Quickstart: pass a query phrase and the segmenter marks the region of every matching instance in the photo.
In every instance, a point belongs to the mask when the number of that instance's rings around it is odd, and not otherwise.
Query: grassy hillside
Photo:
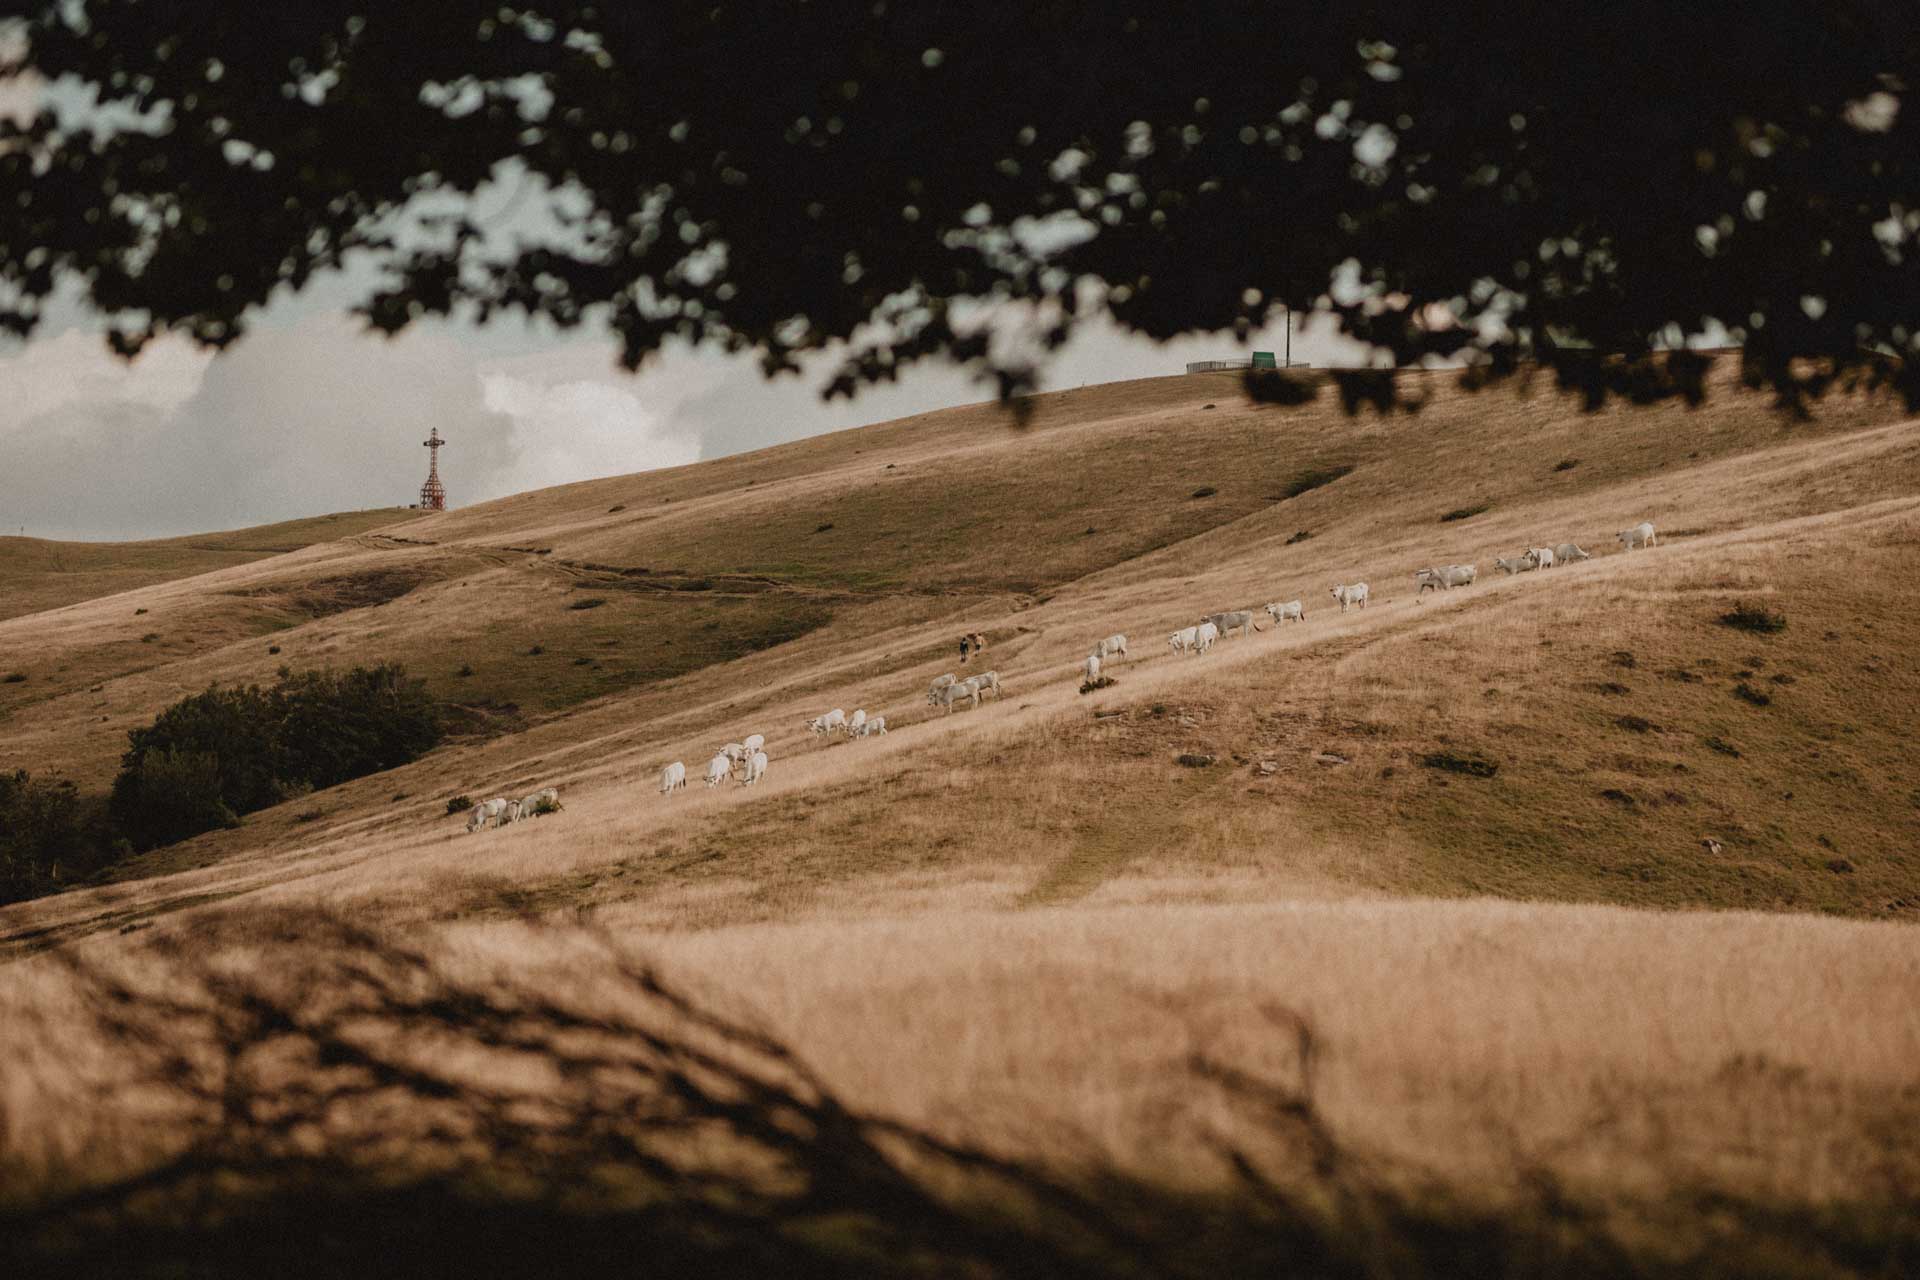
[[[424,677],[469,731],[417,764],[331,790],[120,866],[106,882],[0,912],[0,1016],[49,1028],[16,1052],[0,1116],[36,1115],[21,1178],[101,1176],[121,1111],[63,1102],[55,1061],[124,1065],[70,1020],[77,972],[94,963],[186,985],[202,952],[292,990],[341,960],[312,911],[364,931],[341,955],[420,945],[403,972],[459,974],[521,1012],[559,991],[603,1034],[661,996],[634,975],[666,973],[689,993],[661,1025],[723,1009],[773,1037],[752,1043],[820,1093],[900,1122],[901,1166],[947,1194],[983,1175],[942,1164],[956,1149],[1062,1180],[1123,1220],[1212,1196],[1220,1242],[1266,1239],[1301,1204],[1365,1205],[1355,1239],[1450,1241],[1469,1271],[1684,1272],[1716,1258],[1736,1274],[1902,1273],[1917,1244],[1913,986],[1920,981],[1920,757],[1908,725],[1920,691],[1911,549],[1920,543],[1920,425],[1886,402],[1836,396],[1795,422],[1721,377],[1708,407],[1583,412],[1555,396],[1459,392],[1438,376],[1425,412],[1384,418],[1247,405],[1230,378],[1155,379],[1040,397],[1028,427],[975,405],[702,465],[548,489],[0,624],[0,648],[28,679],[0,686],[0,763],[104,783],[131,726],[184,692],[300,666],[396,658]],[[1005,697],[945,716],[922,696],[964,631],[985,631]],[[1176,658],[1163,638],[1203,612],[1301,598],[1308,619]],[[560,787],[562,814],[470,837],[446,800]],[[774,766],[760,787],[703,791],[696,778],[717,743],[764,732]],[[1574,539],[1593,560],[1511,579],[1493,574],[1492,557]],[[1113,687],[1082,697],[1073,671],[1095,637],[1133,637]],[[886,714],[887,737],[852,742],[809,735],[804,720],[833,706]],[[1475,586],[1417,596],[1413,569],[1476,560]],[[1623,553],[1612,532],[1649,518],[1663,545]],[[1369,580],[1372,605],[1341,615],[1327,586]],[[688,794],[658,795],[659,767],[677,758],[697,780]]]
[[[0,537],[0,619],[33,613],[298,550],[313,543],[351,536],[418,517],[422,513],[405,507],[340,513],[237,530],[169,539],[127,542],[64,542],[25,537]]]

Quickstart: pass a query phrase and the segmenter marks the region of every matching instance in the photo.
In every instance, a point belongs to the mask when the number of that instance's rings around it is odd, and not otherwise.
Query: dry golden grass
[[[1911,548],[1920,542],[1920,425],[1864,401],[1834,400],[1813,424],[1789,424],[1727,386],[1708,408],[1579,415],[1559,401],[1443,393],[1416,419],[1251,409],[1214,380],[1162,379],[1047,397],[1024,434],[982,406],[675,471],[568,486],[0,626],[0,647],[101,691],[6,704],[0,746],[10,758],[102,778],[127,725],[207,681],[258,678],[276,664],[403,657],[449,693],[451,659],[476,651],[489,702],[523,701],[514,734],[459,742],[410,767],[334,790],[305,825],[286,808],[122,867],[119,881],[0,911],[0,1011],[45,1021],[44,1038],[18,1044],[0,1113],[41,1172],[127,1157],[126,1115],[66,1099],[55,1063],[89,1060],[83,1029],[62,1026],[66,956],[118,965],[148,942],[204,937],[268,974],[296,959],[249,932],[283,910],[328,909],[389,937],[427,939],[443,961],[600,990],[581,926],[639,948],[718,1006],[750,1009],[854,1104],[1020,1160],[1219,1192],[1234,1183],[1207,1135],[1248,1128],[1233,1092],[1189,1078],[1194,1054],[1297,1091],[1297,1045],[1272,1010],[1312,1027],[1316,1115],[1411,1186],[1433,1180],[1479,1204],[1518,1204],[1549,1178],[1648,1249],[1703,1247],[1704,1204],[1720,1194],[1794,1214],[1913,1205],[1920,946],[1908,922],[1920,911],[1920,758],[1909,725],[1920,691]],[[418,578],[392,603],[281,622],[268,660],[259,611],[307,583],[386,571]],[[962,629],[988,631],[1005,698],[944,717],[921,699]],[[1302,597],[1309,620],[1177,659],[1162,638],[1200,613]],[[561,785],[562,814],[469,838],[443,801]],[[556,680],[523,652],[558,625],[625,662],[620,678]],[[774,768],[760,788],[701,791],[696,775],[718,742],[765,732]],[[1070,673],[1092,639],[1117,629],[1135,640],[1114,687],[1082,698]],[[1491,576],[1492,555],[1574,538],[1595,560],[1509,580]],[[892,733],[859,743],[811,737],[803,720],[833,705],[887,714]],[[1413,568],[1476,559],[1480,584],[1416,598]],[[166,660],[140,668],[133,599],[168,621]],[[1785,614],[1786,631],[1754,636],[1715,621],[1739,600]],[[1610,532],[1648,517],[1667,545],[1619,555]],[[1369,579],[1374,605],[1341,616],[1326,584]],[[750,639],[807,609],[824,615],[769,649]],[[684,759],[695,789],[659,797],[658,767]],[[1425,766],[1441,752],[1498,766],[1482,778]],[[1354,471],[1289,499],[1291,480],[1329,464]],[[1792,909],[1791,917],[1601,906]],[[727,609],[746,622],[714,641],[704,625]],[[1440,514],[1484,501],[1486,514],[1442,524]]]

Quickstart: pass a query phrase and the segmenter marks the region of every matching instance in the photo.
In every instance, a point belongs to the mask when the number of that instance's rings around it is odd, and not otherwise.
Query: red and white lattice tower
[[[438,435],[437,426],[430,430],[430,438],[422,444],[430,450],[430,464],[428,476],[420,491],[420,506],[425,509],[440,511],[446,509],[446,494],[437,470],[437,453],[445,443]]]

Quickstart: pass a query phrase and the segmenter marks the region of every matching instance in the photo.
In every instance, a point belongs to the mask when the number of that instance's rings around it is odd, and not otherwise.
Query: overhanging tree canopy
[[[45,0],[15,5],[0,75],[54,88],[31,121],[0,126],[0,324],[25,335],[62,282],[77,282],[123,351],[171,329],[224,345],[271,296],[364,253],[387,272],[361,302],[373,325],[395,332],[422,315],[517,312],[611,329],[631,367],[674,335],[760,352],[771,371],[838,340],[851,344],[829,390],[848,391],[936,353],[994,372],[1008,395],[1030,385],[1032,358],[990,344],[977,317],[1018,311],[1055,345],[1093,308],[1150,337],[1256,326],[1278,305],[1319,309],[1397,362],[1463,354],[1486,374],[1544,358],[1595,391],[1651,396],[1697,390],[1694,364],[1632,359],[1720,329],[1744,347],[1749,375],[1794,397],[1863,370],[1917,390],[1905,357],[1920,343],[1920,184],[1908,90],[1920,75],[1920,26],[1910,5],[1701,0],[1688,4],[1288,6],[1228,0],[1166,4],[976,0],[966,3],[486,3]]]

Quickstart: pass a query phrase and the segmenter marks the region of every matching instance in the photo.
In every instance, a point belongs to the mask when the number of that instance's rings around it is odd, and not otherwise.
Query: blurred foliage
[[[65,85],[38,115],[1,126],[0,323],[25,334],[63,284],[85,294],[124,351],[170,329],[225,345],[268,298],[357,257],[379,268],[358,307],[380,331],[455,311],[482,322],[505,311],[611,330],[632,367],[675,337],[758,353],[770,374],[830,345],[840,353],[824,390],[844,395],[934,354],[961,360],[1014,399],[1079,323],[1098,313],[1148,338],[1255,329],[1284,304],[1321,315],[1395,364],[1466,355],[1474,385],[1537,369],[1589,403],[1701,396],[1704,358],[1656,354],[1688,337],[1723,333],[1741,346],[1744,374],[1794,408],[1838,383],[1894,384],[1920,403],[1920,379],[1907,364],[1920,329],[1912,240],[1920,228],[1919,116],[1902,106],[1920,75],[1920,30],[1906,6],[1735,4],[1277,6],[1245,0],[1169,5],[807,3],[610,5],[567,0],[525,9],[479,0],[403,6],[312,0],[293,9],[234,0],[174,7],[128,0],[21,4],[0,76]],[[1388,376],[1341,378],[1347,408],[1396,407],[1408,392]],[[1301,394],[1284,376],[1253,388],[1275,399]],[[987,319],[1021,331],[994,341]]]

